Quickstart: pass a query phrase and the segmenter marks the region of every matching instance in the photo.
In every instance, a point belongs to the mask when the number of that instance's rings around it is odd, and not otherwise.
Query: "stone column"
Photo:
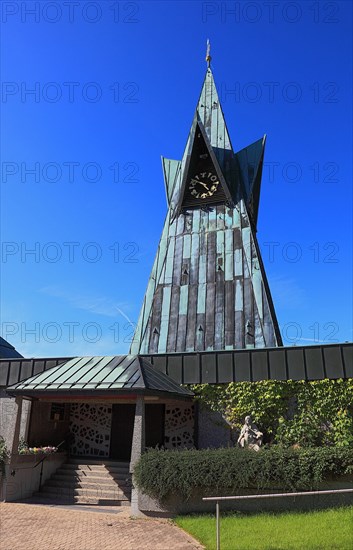
[[[8,448],[11,453],[11,456],[18,454],[18,447],[20,435],[21,425],[22,414],[23,398],[19,396],[15,398],[15,409],[13,419],[13,425],[12,423],[13,428],[12,437],[9,442]]]
[[[135,466],[145,449],[145,405],[143,396],[137,396],[133,435],[130,465],[130,473],[133,474]],[[139,491],[134,482],[132,477],[131,511],[133,516],[140,516],[139,507]]]
[[[1,500],[6,500],[8,489],[11,487],[9,477],[11,471],[14,467],[16,465],[18,453],[18,447],[20,435],[22,408],[23,397],[17,397],[11,402],[7,402],[8,408],[6,415],[7,431],[6,444],[7,448],[10,453],[10,462],[5,469],[5,478],[2,482],[1,492]]]
[[[131,455],[130,464],[130,473],[133,473],[135,465],[144,451],[145,449],[145,405],[143,396],[138,396],[136,403],[135,416],[133,434]]]

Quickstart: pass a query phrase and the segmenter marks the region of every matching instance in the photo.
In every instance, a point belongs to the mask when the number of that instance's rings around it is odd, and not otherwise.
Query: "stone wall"
[[[13,455],[10,465],[6,466],[6,476],[1,485],[1,493],[0,500],[11,501],[27,498],[39,490],[41,471],[41,465],[35,467],[38,462],[46,455]],[[66,453],[57,453],[47,455],[43,463],[43,467],[41,483],[44,484],[51,476],[67,459]]]
[[[232,430],[228,423],[224,419],[220,413],[213,412],[201,403],[198,404],[197,432],[197,440],[196,444],[198,449],[215,448],[234,446],[234,443],[232,439]]]
[[[17,412],[18,408],[14,397],[9,397],[4,390],[0,390],[0,434],[4,439],[8,448],[12,447],[12,442],[14,434]],[[26,432],[30,415],[31,403],[25,399],[22,405],[22,409],[20,431],[20,437],[28,437]]]
[[[211,512],[215,513],[215,501],[203,501],[202,497],[221,496],[231,496],[235,494],[210,487],[205,489],[194,489],[189,500],[185,501],[177,495],[172,495],[162,503],[150,497],[134,487],[132,502],[132,515],[139,517],[173,517],[180,514]],[[229,501],[220,501],[220,511],[231,510],[256,513],[263,512],[278,512],[299,510],[306,511],[351,505],[352,499],[352,493],[309,495],[298,497],[283,497],[263,499],[249,499]],[[322,482],[317,490],[323,490],[352,489],[353,475],[348,475],[333,481]],[[261,492],[260,491],[244,489],[237,491],[236,495],[253,495]],[[280,493],[285,492],[282,487],[274,489],[264,489],[262,493]]]

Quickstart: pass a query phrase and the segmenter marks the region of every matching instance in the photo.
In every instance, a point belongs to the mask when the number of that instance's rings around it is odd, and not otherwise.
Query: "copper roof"
[[[167,375],[153,368],[149,361],[138,356],[126,355],[127,356],[77,357],[68,360],[48,370],[31,377],[7,388],[7,392],[20,395],[61,394],[100,394],[125,393],[164,394],[182,397],[192,397],[193,393],[182,387]]]

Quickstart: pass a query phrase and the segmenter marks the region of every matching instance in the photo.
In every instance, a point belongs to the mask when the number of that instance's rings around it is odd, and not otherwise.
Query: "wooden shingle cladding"
[[[265,137],[234,155],[211,70],[208,69],[183,157],[181,161],[162,159],[168,205],[168,211],[131,348],[130,353],[151,354],[177,352],[208,351],[281,346],[282,342],[274,309],[256,237],[256,225]],[[224,180],[222,184],[226,196],[230,195],[233,200],[201,208],[182,207],[186,190],[186,177],[189,169],[195,134],[202,128],[202,138],[206,140]]]
[[[250,225],[242,200],[240,205],[232,209],[220,204],[210,212],[194,210],[180,216],[170,226],[167,219],[164,233],[157,254],[131,350],[140,353],[160,353],[180,351],[194,351],[244,348],[248,346],[261,347],[272,347],[281,344],[280,337],[256,240]]]

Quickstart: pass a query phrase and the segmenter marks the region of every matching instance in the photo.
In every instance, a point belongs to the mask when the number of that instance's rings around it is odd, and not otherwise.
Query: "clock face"
[[[195,199],[199,199],[203,200],[212,197],[217,190],[220,183],[217,175],[212,171],[206,171],[196,173],[190,180],[188,186],[190,193]]]
[[[200,128],[196,128],[192,149],[185,179],[185,186],[183,191],[182,208],[205,208],[211,205],[221,204],[226,202],[227,198],[224,191],[220,173],[216,168],[214,161],[212,159],[211,151],[209,150]]]

